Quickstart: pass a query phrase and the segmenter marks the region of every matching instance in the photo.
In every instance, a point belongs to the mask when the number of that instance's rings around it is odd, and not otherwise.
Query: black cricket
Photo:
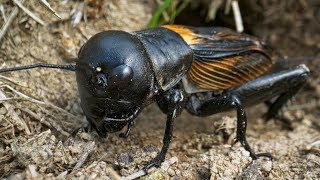
[[[128,33],[129,32],[111,30],[99,33],[90,38],[81,48],[75,65],[37,64],[4,69],[0,69],[0,73],[39,67],[64,69],[76,72],[76,78],[81,101],[81,106],[88,121],[101,137],[105,137],[107,133],[117,132],[127,126],[126,132],[123,136],[128,136],[136,118],[143,108],[154,102],[158,104],[160,108],[167,116],[166,127],[163,139],[163,145],[160,153],[149,163],[144,167],[145,171],[154,166],[159,166],[164,160],[172,138],[174,120],[185,108],[191,115],[202,116],[207,116],[217,113],[234,109],[237,111],[237,129],[236,138],[249,153],[253,159],[263,156],[271,157],[270,153],[255,153],[246,140],[247,119],[244,107],[263,102],[269,102],[269,109],[265,117],[282,119],[279,111],[284,104],[298,92],[308,79],[309,71],[305,65],[301,65],[287,69],[282,67],[281,59],[276,57],[272,49],[256,38],[245,34],[240,34],[225,28],[197,28],[173,25],[161,27]]]

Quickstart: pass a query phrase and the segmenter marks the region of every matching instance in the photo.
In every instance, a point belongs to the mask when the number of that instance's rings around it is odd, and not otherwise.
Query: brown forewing
[[[259,77],[270,71],[275,60],[274,54],[272,50],[261,43],[257,38],[247,35],[238,33],[226,28],[195,28],[173,25],[168,25],[164,27],[176,32],[190,45],[194,52],[194,60],[190,69],[188,72],[188,78],[196,85],[201,88],[209,90],[226,90],[235,87]]]

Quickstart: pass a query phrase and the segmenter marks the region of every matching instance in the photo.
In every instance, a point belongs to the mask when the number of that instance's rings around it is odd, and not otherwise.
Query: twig
[[[2,39],[8,30],[13,21],[18,14],[19,10],[19,8],[18,7],[14,7],[12,11],[7,19],[7,20],[3,25],[1,28],[0,35],[0,41],[1,43]],[[23,0],[20,2],[22,3],[25,1]]]
[[[11,0],[20,8],[33,19],[37,22],[42,25],[44,25],[44,22],[38,17],[28,9],[18,0]]]
[[[140,170],[140,171],[134,173],[130,175],[125,177],[121,177],[121,180],[131,180],[136,179],[147,174],[146,173],[144,170]],[[162,167],[164,167],[164,169],[168,169],[169,166],[177,162],[178,160],[178,158],[177,157],[174,157],[170,158],[170,159],[163,162],[161,166]],[[153,168],[148,171],[150,172],[152,171],[156,168]]]
[[[77,163],[74,167],[72,171],[72,172],[79,169],[85,162],[87,159],[93,152],[96,148],[95,147],[95,143],[93,142],[89,142],[91,143],[87,143],[85,148],[85,152],[82,154]]]
[[[58,13],[54,10],[46,0],[40,0],[40,2],[43,6],[44,4],[44,7],[56,16],[57,18],[62,19]]]
[[[233,0],[231,3],[231,4],[233,11],[235,21],[236,25],[237,32],[243,32],[244,29],[241,15],[239,5],[237,0]]]

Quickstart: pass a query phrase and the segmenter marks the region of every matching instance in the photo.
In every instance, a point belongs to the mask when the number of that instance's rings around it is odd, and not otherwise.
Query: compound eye
[[[120,87],[126,86],[132,79],[133,77],[133,71],[131,67],[126,65],[120,65],[113,69],[110,76],[110,80],[111,84],[113,84]]]
[[[102,88],[106,88],[108,85],[108,81],[107,76],[103,73],[98,73],[95,75],[91,76],[91,81],[93,84],[94,85],[97,87]]]

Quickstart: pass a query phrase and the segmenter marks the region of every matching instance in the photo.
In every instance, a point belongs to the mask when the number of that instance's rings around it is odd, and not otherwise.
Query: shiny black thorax
[[[153,72],[156,79],[157,85],[164,91],[168,90],[177,84],[181,79],[185,75],[189,69],[193,60],[193,51],[186,42],[182,39],[180,35],[172,31],[165,28],[155,28],[136,32],[133,34],[137,35],[142,42],[149,56],[149,60],[151,63],[153,68]]]

